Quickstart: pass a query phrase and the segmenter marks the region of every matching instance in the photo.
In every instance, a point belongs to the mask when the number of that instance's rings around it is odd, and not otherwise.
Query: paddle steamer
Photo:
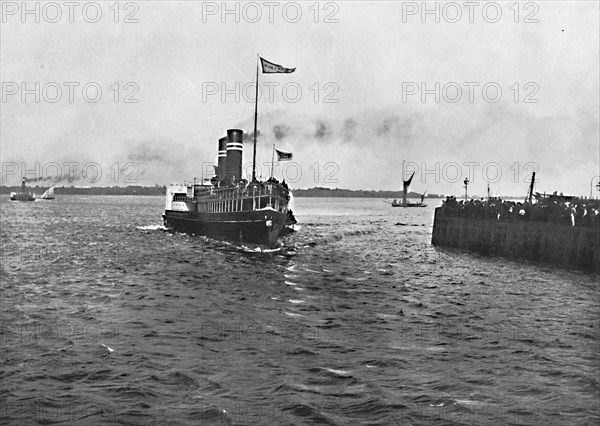
[[[251,182],[242,178],[242,163],[245,132],[241,129],[227,129],[227,135],[218,140],[218,163],[215,169],[215,176],[208,182],[197,183],[195,178],[192,184],[172,185],[167,188],[165,211],[163,215],[165,227],[182,232],[245,243],[252,243],[273,247],[277,245],[278,238],[292,231],[296,222],[292,210],[292,193],[284,181],[280,183],[273,176],[266,181],[261,181],[256,178],[256,152],[258,85],[258,63],[257,66],[253,142],[254,146],[252,176]],[[294,71],[268,62],[261,58],[263,72],[292,72]]]
[[[26,190],[26,179],[22,179],[21,191],[19,192],[11,192],[10,195],[10,200],[13,201],[35,201],[35,196],[31,193]]]

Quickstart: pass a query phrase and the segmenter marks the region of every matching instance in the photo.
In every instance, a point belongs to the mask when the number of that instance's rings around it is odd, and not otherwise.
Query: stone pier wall
[[[436,208],[432,240],[432,244],[441,247],[452,247],[471,251],[486,255],[498,256],[517,261],[524,260],[546,263],[565,269],[575,269],[600,274],[600,227],[585,227],[564,225],[534,221],[513,221],[505,222],[492,219],[479,218],[447,217],[442,208]]]

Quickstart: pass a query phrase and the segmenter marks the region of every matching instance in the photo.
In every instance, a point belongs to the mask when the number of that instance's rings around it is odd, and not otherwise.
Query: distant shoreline
[[[166,194],[166,186],[160,186],[156,185],[151,187],[142,186],[112,187],[95,187],[55,186],[55,195],[149,195],[156,196]],[[402,199],[402,191],[392,191],[358,190],[322,188],[299,189],[292,189],[294,197],[312,197],[335,198],[381,198]],[[7,195],[13,192],[17,192],[22,189],[18,186],[0,186],[0,194]],[[42,194],[49,186],[27,186],[29,192]],[[421,194],[409,192],[407,198],[416,199],[420,199]],[[443,195],[433,194],[429,194],[424,198],[443,198]]]
[[[154,196],[164,196],[166,192],[166,186],[154,185],[156,186],[96,187],[54,186],[56,196],[65,195],[131,195]],[[292,189],[294,197],[300,198],[304,197],[321,198],[368,198],[391,199],[402,199],[402,191],[368,190],[353,190],[345,189],[316,187],[307,189]],[[0,195],[8,195],[12,192],[18,192],[21,190],[20,186],[0,186]],[[28,186],[27,190],[40,196],[49,186]],[[446,198],[446,195],[438,194],[426,194],[425,199],[441,199]],[[407,198],[420,200],[421,194],[412,192],[408,192]],[[506,196],[499,196],[503,199],[519,199],[524,197]],[[479,199],[484,197],[476,194],[472,194],[468,198]]]

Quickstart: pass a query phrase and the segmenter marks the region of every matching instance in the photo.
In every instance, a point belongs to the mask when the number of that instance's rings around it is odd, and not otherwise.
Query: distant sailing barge
[[[182,232],[245,243],[251,243],[274,247],[281,236],[291,232],[296,220],[291,209],[292,194],[285,183],[280,183],[272,177],[265,182],[256,179],[256,149],[258,105],[258,83],[259,69],[257,64],[253,143],[253,165],[251,183],[242,178],[242,164],[244,133],[242,129],[227,129],[227,135],[218,140],[218,164],[215,168],[216,175],[211,179],[210,184],[205,183],[197,184],[195,178],[193,184],[168,186],[166,194],[166,204],[163,216],[165,227]],[[262,73],[289,73],[295,71],[259,58],[262,66]],[[291,154],[278,152],[280,160],[291,159]]]
[[[411,203],[407,201],[407,194],[412,180],[414,176],[415,172],[413,172],[411,176],[408,180],[404,180],[405,176],[405,172],[404,161],[402,167],[403,189],[403,198],[401,203],[396,200],[392,201],[392,207],[426,207],[426,204],[423,203],[425,195],[425,193],[421,195],[421,201],[417,203]]]
[[[54,200],[54,187],[50,187],[49,189],[45,191],[41,197],[42,200]]]

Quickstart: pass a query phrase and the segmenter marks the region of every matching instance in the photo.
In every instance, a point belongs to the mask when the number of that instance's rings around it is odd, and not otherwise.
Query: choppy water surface
[[[167,232],[160,228],[163,197],[61,197],[51,202],[11,203],[2,198],[1,337],[1,420],[3,424],[332,424],[504,424],[598,424],[599,420],[599,288],[597,277],[437,249],[430,245],[434,201],[425,209],[394,209],[379,199],[295,199],[301,231],[285,240],[282,249],[267,253],[201,238]]]

